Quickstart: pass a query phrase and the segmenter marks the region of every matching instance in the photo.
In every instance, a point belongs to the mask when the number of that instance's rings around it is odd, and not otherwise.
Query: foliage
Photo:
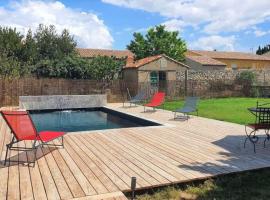
[[[256,54],[261,55],[266,53],[270,51],[270,44],[269,44],[267,45],[266,45],[263,47],[262,48],[259,46],[256,52]]]
[[[251,86],[254,86],[256,83],[256,78],[257,80],[256,74],[252,71],[242,71],[236,78],[236,83],[239,84],[243,86],[243,92],[245,96],[258,96],[258,91]]]
[[[91,66],[89,70],[90,70],[91,73],[96,80],[108,81],[112,80],[118,77],[125,63],[124,60],[117,60],[115,57],[99,56],[92,59],[91,58],[90,66]]]
[[[30,29],[25,37],[15,29],[9,28],[0,28],[0,75],[4,77],[19,77],[28,74],[32,74],[38,77],[72,78],[73,79],[91,79],[107,81],[111,80],[118,76],[122,66],[124,65],[124,61],[113,57],[99,57],[91,59],[85,59],[78,56],[76,50],[76,43],[73,37],[69,34],[68,30],[63,30],[61,34],[58,34],[55,26],[52,25],[48,26],[40,25],[34,35]]]
[[[199,112],[199,116],[214,119],[236,123],[241,124],[253,123],[254,121],[254,117],[247,109],[247,108],[256,106],[257,101],[264,103],[269,102],[269,99],[258,98],[220,98],[216,99],[201,99],[199,102],[198,106]],[[180,100],[176,101],[166,102],[164,108],[167,110],[175,111],[174,110],[183,106],[184,101]]]
[[[37,63],[35,70],[35,74],[39,77],[55,77],[62,78],[85,79],[89,79],[105,81],[110,81],[118,76],[124,63],[122,60],[118,60],[113,57],[102,56],[90,59],[84,59],[79,57],[73,56],[68,56],[61,59],[54,60],[44,59]]]
[[[21,72],[22,74],[24,70],[22,68],[20,64],[13,56],[9,57],[6,56],[6,54],[2,54],[1,56],[0,54],[0,73],[2,77],[6,78],[15,77],[19,77]]]
[[[179,61],[183,61],[184,59],[184,53],[186,52],[187,48],[186,49],[186,44],[179,36],[179,32],[175,31],[167,31],[165,27],[166,26],[160,25],[153,28],[149,29],[146,35],[144,36],[140,33],[135,33],[133,34],[134,38],[131,42],[127,47],[129,50],[135,54],[136,59],[139,59],[154,55],[165,54],[170,57],[174,59]]]
[[[65,28],[60,35],[57,34],[55,26],[51,25],[49,26],[39,25],[39,27],[36,32],[33,39],[34,39],[36,47],[37,52],[37,60],[45,60],[47,59],[52,60],[57,59],[61,59],[67,56],[75,54],[76,50],[75,52],[76,43],[73,38]]]

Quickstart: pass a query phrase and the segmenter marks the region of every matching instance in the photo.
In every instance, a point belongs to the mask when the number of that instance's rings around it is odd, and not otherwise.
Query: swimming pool
[[[102,107],[100,108],[80,109],[58,110],[48,110],[30,111],[30,114],[33,121],[37,130],[37,131],[41,131],[48,130],[55,131],[74,132],[83,131],[98,130],[120,128],[136,127],[149,126],[156,126],[161,124],[146,120],[126,114]]]

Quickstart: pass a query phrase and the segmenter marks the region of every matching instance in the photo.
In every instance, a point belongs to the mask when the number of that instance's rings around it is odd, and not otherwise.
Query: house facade
[[[178,71],[186,72],[189,67],[183,63],[177,61],[165,55],[155,55],[157,56],[152,56],[138,60],[134,61],[133,58],[128,57],[126,66],[123,69],[123,79],[130,84],[134,83],[138,85],[138,86],[148,84],[152,87],[157,88],[162,91],[166,89],[169,83],[177,80],[176,73]]]
[[[219,69],[231,69],[235,70],[240,69],[270,69],[270,57],[262,55],[257,55],[249,53],[235,52],[208,51],[194,50],[188,50],[185,55],[186,57],[186,64],[190,66],[191,69],[198,70],[207,70],[212,69],[210,70]]]

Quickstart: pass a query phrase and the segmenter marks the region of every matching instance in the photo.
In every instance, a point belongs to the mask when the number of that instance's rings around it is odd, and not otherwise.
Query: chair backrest
[[[184,107],[187,107],[196,109],[197,108],[198,100],[199,102],[199,97],[186,97],[184,105]]]
[[[266,124],[270,126],[270,108],[260,107],[258,107],[256,113],[257,111],[256,115],[258,116],[257,118],[257,122],[261,124]]]
[[[151,100],[151,103],[160,104],[162,104],[164,102],[165,98],[165,93],[163,92],[158,92],[154,94]]]
[[[145,90],[140,90],[142,91],[138,92],[139,93],[132,98],[134,100],[145,100],[146,96]]]
[[[34,138],[37,136],[37,132],[33,124],[32,120],[27,111],[2,111],[1,113],[3,117],[6,122],[17,140],[24,140],[28,138]]]

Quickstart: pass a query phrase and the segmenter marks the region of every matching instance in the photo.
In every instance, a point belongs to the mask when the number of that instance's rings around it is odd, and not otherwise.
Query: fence
[[[187,95],[192,96],[200,96],[201,98],[224,97],[257,95],[262,96],[270,96],[270,86],[254,86],[251,88],[245,86],[245,84],[241,85],[236,84],[233,82],[229,82],[225,80],[182,80],[161,82],[154,87],[148,82],[141,83],[127,82],[121,80],[117,80],[107,83],[97,81],[89,80],[58,79],[57,79],[19,78],[21,79],[0,79],[0,106],[14,105],[18,105],[19,96],[38,95],[75,95],[98,94],[102,94],[106,93],[108,97],[108,102],[121,102],[122,100],[127,98],[127,92],[126,88],[128,88],[132,96],[137,94],[138,90],[145,90],[150,97],[155,91],[160,90],[166,92],[167,100],[172,100],[181,98]],[[258,92],[256,94],[250,93],[254,91]]]

